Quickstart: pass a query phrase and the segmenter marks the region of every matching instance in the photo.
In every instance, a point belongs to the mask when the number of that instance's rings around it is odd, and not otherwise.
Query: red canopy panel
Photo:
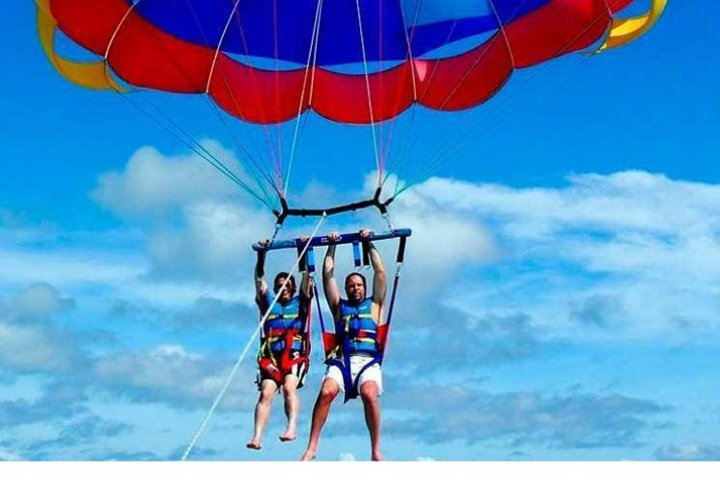
[[[524,68],[588,47],[603,37],[610,25],[612,12],[627,6],[633,0],[557,0],[509,24],[484,43],[462,55],[430,61],[415,59],[389,69],[367,75],[339,73],[320,68],[275,71],[249,66],[215,50],[185,42],[164,32],[133,11],[125,0],[51,0],[51,8],[61,30],[78,44],[103,57],[108,52],[107,62],[119,78],[135,86],[179,93],[207,93],[227,112],[245,121],[266,124],[284,122],[311,108],[324,118],[343,123],[364,124],[386,120],[397,116],[415,102],[436,110],[462,110],[482,104],[499,91],[516,68]]]

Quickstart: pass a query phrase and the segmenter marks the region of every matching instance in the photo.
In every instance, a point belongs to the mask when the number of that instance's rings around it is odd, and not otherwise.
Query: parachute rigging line
[[[307,242],[300,256],[295,260],[294,265],[263,316],[250,339],[239,355],[224,384],[185,451],[181,457],[181,461],[187,460],[199,438],[202,434],[210,418],[213,414],[229,387],[239,367],[244,360],[255,341],[265,322],[271,313],[272,309],[278,301],[281,293],[289,281],[290,278],[297,270],[301,260],[310,246],[310,242]],[[310,237],[315,237],[315,235],[326,218],[324,214],[317,223]]]
[[[255,150],[254,154],[250,153],[247,149],[232,131],[223,115],[219,106],[211,99],[209,91],[220,50],[230,24],[239,4],[239,0],[234,5],[223,31],[219,39],[208,76],[205,91],[203,97],[213,110],[223,126],[228,132],[233,142],[245,155],[250,162],[248,165],[252,168],[256,169],[259,174],[274,190],[277,196],[280,194],[279,187],[276,180],[273,180],[270,171],[263,167],[257,158],[263,158],[254,135],[250,132],[248,124],[242,117],[242,113],[234,93],[230,88],[226,76],[222,74],[222,80],[229,92],[232,100],[240,116],[241,122],[248,137],[251,141]],[[189,0],[185,0],[188,9],[192,14],[199,31],[209,46],[209,40],[196,12]],[[268,196],[261,182],[257,182],[265,195]]]
[[[405,179],[405,183],[400,189],[393,192],[393,196],[397,197],[410,188],[418,184],[421,180],[434,171],[441,165],[451,159],[470,145],[484,137],[500,123],[509,117],[511,112],[504,108],[512,99],[512,95],[505,95],[499,102],[492,111],[467,125],[463,126],[462,130],[465,134],[458,137],[448,138],[427,157],[428,162],[423,162],[423,166],[416,170],[414,174]],[[607,12],[603,12],[594,17],[582,30],[564,44],[553,54],[553,58],[557,58],[567,52],[569,47],[581,38],[605,16]],[[528,73],[516,83],[515,88],[520,89],[528,84],[540,75],[539,69],[528,69]],[[603,0],[609,13],[617,5],[621,4],[622,0]],[[413,147],[422,137],[422,128],[417,128],[413,136]],[[439,110],[434,110],[422,123],[429,123],[429,117],[437,119]],[[575,65],[574,71],[586,62],[589,57],[585,56],[579,63]],[[567,70],[563,70],[561,76],[566,82],[569,77]],[[475,131],[479,128],[479,132],[472,135],[467,135],[468,132]],[[498,116],[492,120],[490,116]]]
[[[272,211],[273,205],[267,198],[263,198],[236,174],[197,140],[161,109],[145,98],[145,102],[153,107],[173,127],[178,130],[177,132],[164,123],[136,101],[132,100],[130,93],[122,92],[115,92],[122,98],[179,141],[189,148],[201,158],[240,187],[247,193],[256,199]],[[181,134],[187,137],[183,138]]]
[[[302,92],[300,98],[296,120],[286,176],[282,197],[286,198],[289,186],[291,172],[298,142],[300,126],[302,114],[302,108],[305,100],[306,88],[311,64],[313,68],[313,79],[316,64],[319,39],[320,22],[321,22],[323,0],[318,0],[309,51],[307,64],[305,69]]]
[[[368,63],[367,58],[365,38],[364,36],[362,18],[360,4],[360,0],[356,0],[356,6],[362,53],[363,62],[365,74],[365,81],[367,93],[368,105],[374,150],[377,172],[378,170],[378,179],[377,186],[380,187],[382,183],[382,177],[383,173],[381,163],[377,137],[376,126],[374,118],[374,112],[370,85]]]

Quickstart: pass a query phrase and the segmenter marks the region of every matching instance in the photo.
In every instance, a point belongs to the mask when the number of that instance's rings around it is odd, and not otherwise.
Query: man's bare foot
[[[316,453],[315,451],[307,450],[305,452],[299,460],[302,461],[310,461],[315,459]]]
[[[261,449],[261,445],[259,440],[254,439],[245,445],[249,449],[259,450]]]
[[[286,442],[293,441],[296,439],[296,435],[295,431],[291,430],[288,430],[282,434],[278,437],[281,442]]]
[[[380,452],[375,452],[377,453],[373,453],[371,459],[373,461],[382,461],[386,460],[384,458]]]

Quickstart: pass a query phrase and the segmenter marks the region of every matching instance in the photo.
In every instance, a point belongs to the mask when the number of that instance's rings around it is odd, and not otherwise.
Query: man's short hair
[[[365,276],[358,272],[353,272],[346,276],[345,283],[347,285],[349,279],[353,276],[357,276],[361,278],[364,287],[367,292],[367,282]]]

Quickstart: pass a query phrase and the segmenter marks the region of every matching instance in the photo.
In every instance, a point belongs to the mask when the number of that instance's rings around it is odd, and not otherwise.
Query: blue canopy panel
[[[419,57],[456,41],[491,32],[548,4],[551,0],[410,0],[360,0],[360,15],[365,46],[365,56],[362,48],[356,0],[324,0],[321,15],[318,49],[315,63],[320,66],[383,61],[401,61],[408,58],[407,40],[411,39],[412,57]],[[139,2],[127,1],[136,4],[136,11],[155,26],[180,39],[202,46],[217,48],[222,38],[222,51],[226,53],[273,59],[303,65],[308,63],[313,30],[319,0],[239,0],[144,0]]]

